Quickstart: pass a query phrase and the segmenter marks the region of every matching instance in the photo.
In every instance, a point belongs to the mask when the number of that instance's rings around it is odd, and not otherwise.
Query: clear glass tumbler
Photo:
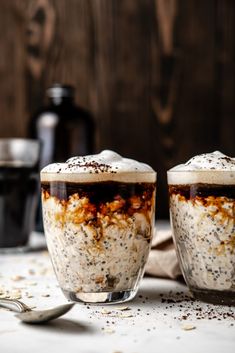
[[[174,240],[181,268],[186,282],[194,297],[203,301],[219,304],[235,304],[235,172],[227,171],[211,171],[168,171],[168,178],[170,205],[170,216]]]
[[[0,249],[1,253],[16,249],[22,251],[28,242],[30,233],[34,230],[36,209],[39,192],[39,174],[38,167],[39,161],[40,145],[37,140],[9,138],[5,139],[0,139]]]
[[[151,173],[153,182],[125,182],[125,175],[121,176],[121,181],[115,181],[79,182],[79,174],[73,176],[74,182],[70,182],[66,174],[56,174],[46,172],[46,174],[41,173],[42,200],[44,228],[50,255],[59,284],[66,297],[71,300],[98,303],[122,302],[133,298],[137,291],[139,282],[143,275],[146,262],[149,254],[154,226],[156,177],[156,173]]]

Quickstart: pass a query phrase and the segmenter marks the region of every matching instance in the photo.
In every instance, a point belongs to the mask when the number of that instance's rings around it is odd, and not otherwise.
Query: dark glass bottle
[[[33,118],[31,122],[31,136],[38,139],[42,142],[42,148],[40,166],[41,168],[50,163],[55,162],[64,162],[69,158],[73,156],[90,154],[94,152],[94,123],[91,114],[84,109],[74,104],[74,87],[66,85],[55,84],[47,90],[47,95],[49,99],[49,103],[48,106],[42,108]]]
[[[84,109],[74,104],[74,87],[66,85],[55,84],[46,91],[49,102],[47,106],[41,108],[32,119],[30,123],[29,132],[31,137],[38,139],[42,142],[40,162],[40,169],[49,164],[55,162],[64,162],[69,158],[73,156],[78,156],[90,154],[94,152],[94,122],[91,114]],[[40,200],[36,220],[36,231],[43,231]]]

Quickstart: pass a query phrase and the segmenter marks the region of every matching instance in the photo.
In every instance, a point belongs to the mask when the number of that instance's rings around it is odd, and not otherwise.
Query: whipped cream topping
[[[79,182],[94,182],[111,181],[134,182],[156,182],[156,172],[148,165],[131,159],[125,158],[114,152],[109,150],[105,150],[98,154],[85,156],[72,157],[64,163],[54,163],[49,165],[42,169],[41,174],[41,181],[56,181]]]
[[[192,158],[184,164],[177,165],[168,171],[168,184],[188,184],[197,183],[220,184],[230,184],[235,185],[235,158],[226,156],[226,155],[216,150],[215,152],[198,155]]]

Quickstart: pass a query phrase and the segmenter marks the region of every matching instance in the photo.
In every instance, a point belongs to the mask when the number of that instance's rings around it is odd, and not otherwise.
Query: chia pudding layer
[[[150,167],[135,161],[124,159],[112,151],[105,151],[98,155],[70,159],[64,164],[57,164],[42,171],[41,176],[43,214],[44,226],[47,242],[53,265],[59,284],[67,297],[74,300],[81,300],[89,302],[98,302],[121,301],[132,298],[135,293],[140,279],[141,279],[150,249],[154,220],[156,174]],[[111,297],[107,293],[112,293]]]
[[[188,285],[195,297],[207,301],[216,303],[235,304],[235,160],[218,152],[196,156],[184,165],[178,166],[168,171],[168,179],[170,203],[170,212],[173,235],[182,271]]]

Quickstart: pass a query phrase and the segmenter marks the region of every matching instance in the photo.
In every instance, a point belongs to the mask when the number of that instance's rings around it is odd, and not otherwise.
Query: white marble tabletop
[[[205,304],[191,300],[186,286],[175,281],[146,277],[142,280],[140,288],[135,299],[122,305],[109,305],[103,306],[78,304],[66,315],[45,325],[29,325],[20,323],[13,313],[0,307],[0,353],[13,353],[17,352],[28,353],[50,352],[65,353],[75,352],[84,353],[159,353],[163,352],[186,353],[193,353],[206,352],[219,353],[223,352],[230,353],[235,352],[235,308]],[[37,238],[36,246],[33,246],[34,251],[16,255],[10,254],[0,255],[0,296],[15,297],[23,301],[29,306],[37,308],[48,308],[54,305],[67,302],[58,286],[53,272],[47,250],[37,250],[38,245],[44,245],[44,238]],[[38,234],[34,237],[43,237]]]

